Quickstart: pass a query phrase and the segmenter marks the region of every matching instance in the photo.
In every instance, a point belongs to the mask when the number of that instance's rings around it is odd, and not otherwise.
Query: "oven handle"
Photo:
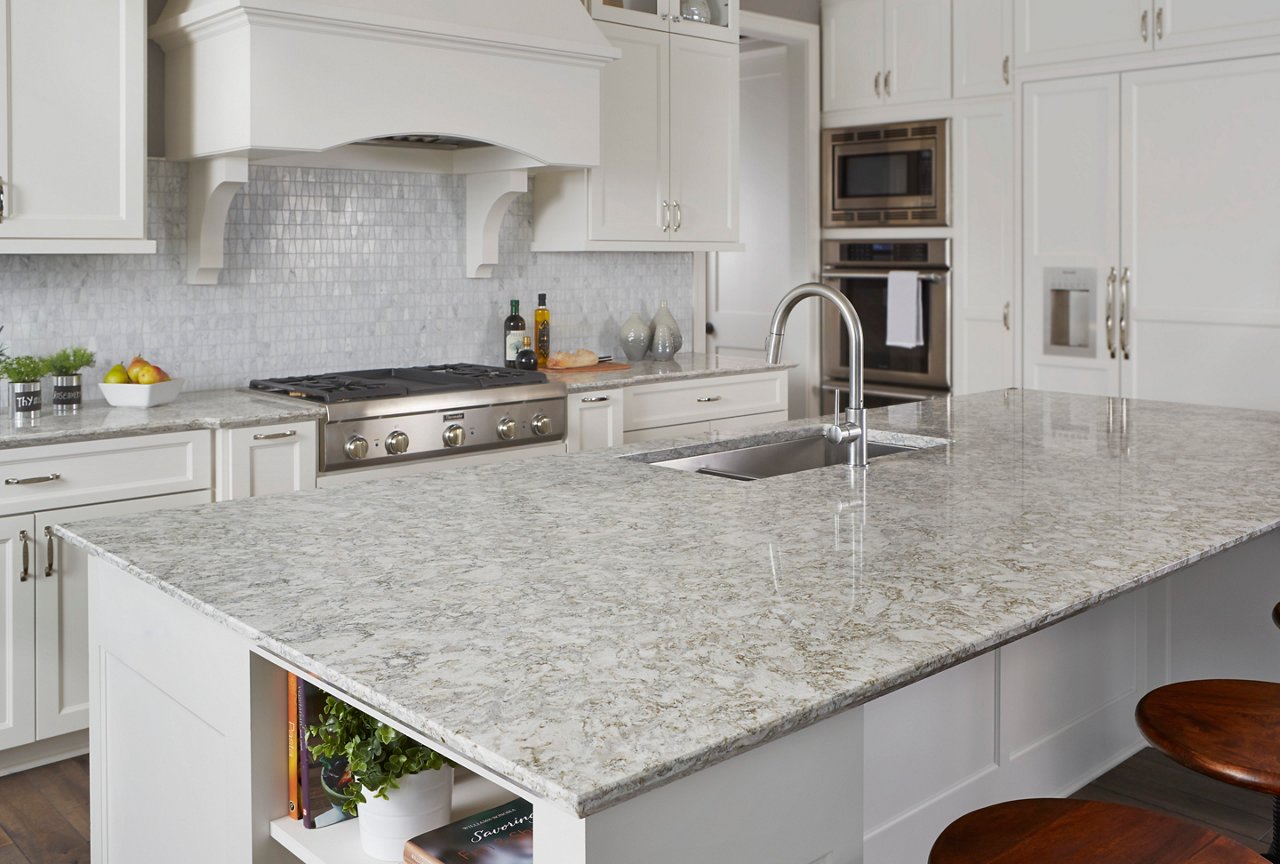
[[[889,275],[889,271],[846,270],[824,269],[821,274],[825,278],[860,279],[886,279]],[[946,276],[948,271],[919,271],[919,279],[924,282],[941,282]]]

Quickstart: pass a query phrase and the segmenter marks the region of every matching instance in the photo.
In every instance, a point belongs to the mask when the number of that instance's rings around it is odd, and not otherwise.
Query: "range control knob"
[[[402,431],[397,430],[389,434],[385,441],[385,449],[388,454],[397,455],[402,454],[408,451],[410,442],[407,434]]]
[[[539,436],[545,436],[551,433],[552,429],[552,424],[550,418],[540,413],[535,415],[531,422],[531,426],[535,434]]]
[[[344,449],[347,457],[353,460],[360,460],[367,457],[369,448],[369,443],[367,439],[359,435],[355,435],[346,442]]]
[[[516,421],[509,417],[504,417],[499,422],[497,426],[497,432],[501,439],[508,440],[515,438],[518,428]]]
[[[457,447],[462,446],[465,442],[466,434],[464,428],[457,424],[451,424],[444,430],[443,437],[443,441],[447,447]]]

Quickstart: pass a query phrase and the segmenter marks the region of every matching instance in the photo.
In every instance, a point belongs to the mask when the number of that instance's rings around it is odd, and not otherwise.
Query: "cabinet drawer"
[[[628,389],[624,402],[624,430],[629,431],[786,410],[786,377],[784,372],[762,373],[682,382],[639,385]]]
[[[211,433],[207,431],[184,432],[6,450],[0,452],[0,514],[19,513],[205,489],[211,488]]]

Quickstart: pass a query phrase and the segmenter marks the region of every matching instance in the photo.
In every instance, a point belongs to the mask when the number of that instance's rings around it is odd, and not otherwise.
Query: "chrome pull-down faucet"
[[[854,307],[844,295],[822,283],[810,282],[794,287],[782,298],[774,312],[766,345],[767,362],[773,365],[780,362],[782,344],[787,321],[796,304],[809,297],[818,297],[829,301],[836,306],[843,320],[849,338],[850,398],[841,421],[838,397],[833,422],[824,428],[823,434],[832,444],[850,443],[850,466],[864,468],[867,464],[866,417],[863,396],[863,338],[860,320]]]

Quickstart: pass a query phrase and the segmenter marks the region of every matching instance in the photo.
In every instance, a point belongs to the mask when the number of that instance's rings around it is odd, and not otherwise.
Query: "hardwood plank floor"
[[[1202,824],[1260,852],[1270,843],[1271,799],[1267,796],[1219,783],[1180,766],[1159,752],[1147,748],[1071,796],[1147,807]],[[88,756],[84,756],[0,778],[0,864],[89,864],[88,827]]]

